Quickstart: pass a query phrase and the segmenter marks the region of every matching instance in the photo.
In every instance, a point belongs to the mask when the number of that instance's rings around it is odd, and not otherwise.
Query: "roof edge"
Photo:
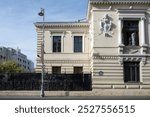
[[[141,4],[148,4],[149,3],[150,5],[150,1],[146,0],[147,1],[142,0],[138,1],[140,0],[135,1],[137,0],[133,1],[126,1],[128,0],[124,1],[119,0],[121,1],[118,0],[116,1],[111,0],[113,1],[109,0],[108,1],[106,0],[89,0],[89,3],[92,4],[128,4],[132,3]]]
[[[125,0],[127,1],[123,1],[119,0],[121,1],[117,0],[118,1],[111,0],[113,1],[109,0],[89,0],[88,3],[88,8],[87,15],[87,19],[89,19],[90,12],[91,8],[91,5],[97,4],[106,5],[111,5],[115,4],[113,5],[123,4],[121,5],[126,4],[137,4],[150,5],[150,0],[145,0],[147,1],[141,0],[142,1],[136,0],[138,1],[134,0],[136,1],[129,1]]]
[[[88,27],[89,25],[89,23],[87,22],[43,22],[45,23],[41,22],[36,22],[33,24],[37,27],[42,27],[44,23],[45,27]]]

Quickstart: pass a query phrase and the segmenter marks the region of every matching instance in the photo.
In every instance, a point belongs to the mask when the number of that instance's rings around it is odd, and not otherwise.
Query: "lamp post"
[[[44,37],[45,29],[44,30],[45,26],[45,11],[42,7],[41,10],[38,14],[38,15],[43,17],[43,27],[42,31],[43,29],[43,34],[41,46],[41,58],[40,56],[41,60],[41,64],[42,62],[41,68],[42,66],[41,79],[41,89],[40,96],[43,97],[44,97],[44,71],[45,67],[44,62],[44,39],[45,35]]]

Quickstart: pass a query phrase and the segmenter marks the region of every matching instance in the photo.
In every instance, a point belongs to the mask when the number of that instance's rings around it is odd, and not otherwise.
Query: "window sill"
[[[52,54],[61,54],[63,52],[52,52]]]
[[[72,52],[74,53],[78,53],[76,54],[80,53],[78,54],[82,53],[81,54],[84,52]]]

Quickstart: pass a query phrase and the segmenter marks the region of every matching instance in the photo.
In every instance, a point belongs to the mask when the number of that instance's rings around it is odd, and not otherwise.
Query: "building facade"
[[[27,56],[20,52],[22,51],[19,49],[14,49],[9,47],[9,48],[4,47],[0,47],[0,61],[11,61],[9,60],[14,61],[15,61],[19,67],[25,68],[24,69],[25,71],[30,72],[34,72],[34,64],[31,60],[27,59]]]
[[[110,88],[116,89],[129,88],[133,88],[137,89],[142,88],[150,88],[150,36],[150,1],[148,0],[89,0],[88,7],[87,20],[82,22],[45,22],[44,45],[45,45],[44,50],[45,51],[44,56],[45,70],[49,73],[86,73],[92,73],[92,85],[93,89]],[[35,23],[37,34],[37,54],[40,55],[41,53],[41,45],[43,37],[43,24],[44,23],[40,22]],[[37,58],[36,71],[41,73],[41,62],[40,58]]]

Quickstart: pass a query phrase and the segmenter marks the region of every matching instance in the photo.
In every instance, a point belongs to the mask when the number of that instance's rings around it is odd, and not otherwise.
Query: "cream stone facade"
[[[88,7],[87,20],[82,22],[45,22],[45,36],[44,41],[45,47],[44,49],[45,53],[44,55],[45,71],[51,74],[53,70],[51,69],[54,67],[61,67],[61,73],[74,73],[74,67],[82,67],[83,73],[92,73],[92,88],[95,89],[132,89],[150,89],[150,25],[150,0],[111,0],[107,1],[103,0],[89,0]],[[43,33],[42,30],[43,24],[44,23],[40,22],[35,23],[37,34],[37,54],[40,55],[41,53],[41,45]],[[81,40],[82,45],[79,52],[75,52],[75,37],[81,37],[82,41]],[[61,42],[55,43],[60,45],[59,51],[54,51],[54,37]],[[41,62],[40,58],[37,58],[36,72],[41,72]],[[60,41],[58,38],[59,35]]]
[[[86,22],[79,23],[79,22],[62,22],[58,23],[45,23],[45,46],[44,50],[46,54],[44,55],[45,61],[45,69],[48,73],[52,73],[52,67],[56,66],[60,66],[61,68],[61,73],[73,73],[73,67],[83,67],[84,74],[85,73],[90,73],[90,53],[89,55],[90,47],[89,36],[88,30],[89,24]],[[75,54],[74,49],[73,41],[74,36],[82,36],[82,42],[83,40],[82,48],[82,52],[76,52]],[[56,36],[61,36],[61,52],[53,52],[53,37]],[[42,24],[38,23],[37,23],[38,41],[38,49],[37,54],[41,54],[41,49],[42,36],[42,32],[41,28]],[[37,60],[37,66],[36,71],[39,72],[40,72],[41,68],[41,62],[40,58],[38,59]]]

